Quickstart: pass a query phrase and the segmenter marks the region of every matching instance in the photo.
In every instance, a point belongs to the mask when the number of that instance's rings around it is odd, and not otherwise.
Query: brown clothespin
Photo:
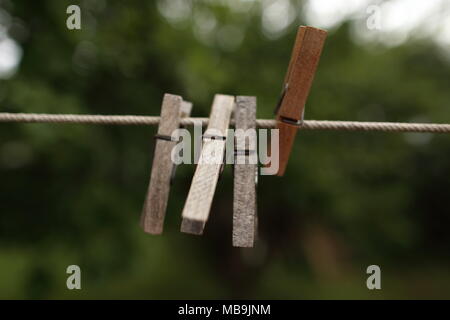
[[[236,99],[236,108],[234,112],[235,126],[235,146],[234,169],[233,226],[232,242],[234,247],[253,247],[257,234],[257,216],[256,189],[258,173],[257,156],[256,114],[256,97],[237,96]]]
[[[280,101],[276,110],[277,127],[279,130],[279,163],[278,176],[283,176],[286,168],[297,131],[303,123],[305,104],[308,97],[321,54],[327,34],[327,32],[323,30],[311,27],[301,26],[298,31],[287,73],[284,82],[283,90]]]
[[[180,96],[165,94],[164,97],[161,110],[161,116],[157,134],[155,136],[156,141],[150,180],[149,186],[141,218],[141,225],[145,232],[152,234],[161,234],[163,230],[164,219],[169,195],[171,181],[175,170],[171,157],[171,153],[178,140],[171,135],[180,127],[180,118],[189,116],[192,108],[192,104],[188,102],[184,102]]]
[[[231,96],[219,94],[215,96],[211,111],[209,125],[203,136],[203,146],[199,160],[182,214],[182,220],[181,231],[186,233],[197,234],[202,234],[205,225],[208,218],[221,168],[223,163],[226,143],[227,130],[229,126],[230,119],[235,103],[235,98]]]

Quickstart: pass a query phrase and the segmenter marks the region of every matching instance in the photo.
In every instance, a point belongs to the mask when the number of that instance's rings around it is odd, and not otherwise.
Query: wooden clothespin
[[[164,219],[169,195],[171,181],[175,169],[171,157],[171,152],[177,141],[172,137],[172,133],[180,127],[180,118],[189,116],[192,108],[192,104],[182,100],[181,96],[165,94],[163,100],[161,111],[161,116],[157,134],[155,136],[156,141],[150,180],[149,186],[141,218],[141,225],[145,232],[152,234],[161,234],[163,230]]]
[[[256,97],[237,96],[236,99],[236,108],[234,112],[235,126],[235,141],[234,176],[233,227],[232,241],[234,247],[253,247],[256,239],[257,231],[257,216],[256,189],[258,173],[257,158],[256,111]]]
[[[327,32],[323,30],[311,27],[301,26],[298,30],[296,41],[292,53],[287,73],[284,82],[284,86],[280,101],[276,111],[277,127],[279,130],[279,165],[278,176],[283,176],[286,168],[298,128],[302,125],[304,114],[305,104],[308,97],[321,54],[327,34]]]
[[[181,232],[196,234],[202,234],[206,223],[208,219],[213,198],[220,172],[224,159],[227,131],[229,125],[230,119],[235,103],[235,98],[232,96],[217,94],[214,99],[208,127],[203,136],[203,146],[199,160],[182,214]]]
[[[191,102],[185,101],[183,100],[181,105],[180,112],[180,119],[189,117],[191,114],[192,109],[193,105]],[[173,168],[171,178],[171,184],[174,182],[176,171],[178,165],[177,164],[173,164]],[[180,125],[179,128],[185,128],[185,126],[184,125]],[[182,153],[180,153],[180,156],[182,156]]]

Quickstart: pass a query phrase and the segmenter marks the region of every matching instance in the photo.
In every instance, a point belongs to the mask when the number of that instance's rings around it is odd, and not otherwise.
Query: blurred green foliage
[[[447,201],[450,188],[450,139],[449,135],[322,132],[300,132],[285,178],[261,176],[258,193],[260,240],[256,249],[231,248],[232,186],[231,168],[227,168],[221,180],[204,237],[179,234],[180,215],[195,167],[187,164],[177,170],[177,180],[172,190],[163,237],[146,236],[137,225],[148,182],[156,127],[29,124],[0,124],[0,298],[88,298],[127,298],[150,299],[173,298],[278,298],[296,299],[329,298],[450,298],[450,207]],[[66,27],[66,8],[77,1],[18,1],[0,3],[15,20],[9,34],[21,45],[23,56],[18,72],[9,79],[0,81],[0,111],[9,112],[158,115],[163,94],[170,91],[194,102],[193,116],[207,116],[214,93],[258,96],[258,118],[272,118],[299,21],[291,25],[279,38],[268,38],[261,30],[261,11],[257,8],[242,13],[211,1],[193,1],[196,13],[179,20],[161,1],[84,1],[80,3],[82,11],[82,31],[69,31]],[[429,41],[411,41],[397,48],[357,44],[352,39],[349,24],[330,32],[306,110],[307,119],[378,121],[413,121],[450,122],[450,67],[439,50]],[[66,266],[77,263],[82,268],[82,291],[66,290]],[[382,266],[382,291],[366,290],[366,268],[373,263]],[[215,31],[208,34],[197,25],[201,15],[216,17]],[[168,18],[160,13],[169,10]]]

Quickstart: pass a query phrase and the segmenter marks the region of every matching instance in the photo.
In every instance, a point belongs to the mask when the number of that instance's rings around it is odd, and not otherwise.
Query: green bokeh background
[[[163,236],[146,235],[138,225],[150,173],[156,127],[2,123],[0,127],[0,299],[132,299],[203,299],[226,298],[310,299],[450,298],[450,203],[450,135],[387,133],[299,132],[285,177],[261,176],[258,182],[258,204],[260,240],[254,249],[240,249],[231,247],[232,189],[231,167],[226,169],[219,184],[203,238],[179,233],[181,211],[190,185],[195,165],[183,165],[178,169],[176,182],[172,189]],[[17,74],[0,82],[0,112],[158,115],[164,92],[178,94],[194,103],[193,116],[208,116],[214,93],[258,96],[258,118],[272,118],[298,25],[305,22],[297,20],[279,37],[270,37],[261,30],[261,9],[258,1],[249,12],[235,11],[217,1],[192,1],[193,11],[215,15],[217,31],[199,39],[195,14],[184,19],[168,19],[160,13],[165,1],[14,1],[0,1],[0,5],[13,19],[9,33],[22,47],[23,55]],[[351,21],[330,31],[307,106],[306,119],[326,120],[450,122],[450,66],[446,54],[429,39],[413,39],[397,47],[353,41]],[[82,31],[69,31],[66,27],[66,6],[78,3],[82,11]],[[66,267],[75,263],[82,269],[82,290],[69,291],[66,287]],[[382,269],[382,290],[368,291],[366,268],[374,263]],[[301,13],[302,1],[292,1]]]

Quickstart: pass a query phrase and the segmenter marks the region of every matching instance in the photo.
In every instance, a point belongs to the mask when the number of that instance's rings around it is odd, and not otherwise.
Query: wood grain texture
[[[141,218],[141,225],[146,233],[155,234],[161,234],[163,231],[163,226],[170,189],[170,183],[173,166],[171,159],[171,151],[177,142],[156,139],[150,181],[146,198]],[[165,94],[163,100],[161,111],[161,120],[157,131],[158,135],[172,136],[173,131],[180,127],[180,115],[189,116],[192,105],[188,103],[183,103],[182,98],[179,96],[169,94]]]
[[[208,219],[224,155],[226,141],[222,140],[214,140],[203,138],[203,146],[199,160],[182,214],[181,232],[196,234],[202,234],[206,223]],[[231,114],[235,103],[233,96],[221,95],[216,95],[212,107],[209,125],[203,136],[213,135],[216,136],[226,136],[230,121]]]
[[[303,120],[303,116],[306,102],[309,94],[325,41],[327,35],[326,31],[316,28],[301,26],[298,31],[296,40],[285,79],[285,83],[286,91],[277,114],[277,128],[280,129],[280,154],[279,169],[277,175],[281,176],[284,175],[298,127],[281,121],[284,118],[294,120]]]
[[[253,247],[256,239],[257,231],[257,214],[256,191],[256,181],[258,172],[257,163],[257,142],[256,129],[253,135],[249,130],[246,135],[242,130],[252,129],[256,128],[256,97],[237,96],[236,99],[236,108],[234,113],[235,125],[235,148],[238,154],[235,156],[234,173],[233,219],[233,225],[232,242],[234,247]],[[244,150],[249,150],[248,155],[245,155]]]

